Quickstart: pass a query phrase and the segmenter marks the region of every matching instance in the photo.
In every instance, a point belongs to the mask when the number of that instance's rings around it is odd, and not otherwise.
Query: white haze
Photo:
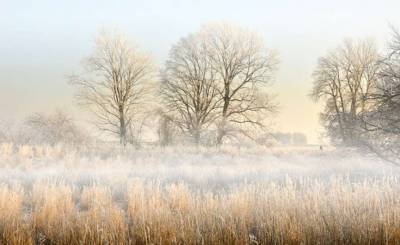
[[[363,155],[352,150],[344,150],[326,149],[322,152],[316,147],[291,148],[279,147],[268,149],[262,147],[256,148],[242,148],[225,146],[220,149],[213,148],[209,149],[205,148],[176,147],[138,150],[124,153],[111,151],[94,152],[90,150],[84,154],[74,151],[66,151],[61,148],[38,148],[27,146],[23,147],[15,154],[7,153],[7,145],[3,145],[3,151],[0,157],[0,182],[4,184],[21,185],[29,190],[34,183],[62,183],[80,188],[95,185],[100,185],[108,187],[118,192],[118,188],[124,189],[130,182],[138,180],[145,182],[156,182],[162,184],[181,183],[196,188],[211,190],[214,189],[221,190],[234,188],[239,185],[254,184],[283,183],[288,179],[298,181],[317,181],[328,182],[336,178],[342,178],[353,183],[358,183],[392,177],[399,178],[399,169],[388,164],[372,155]]]
[[[74,72],[79,66],[81,59],[90,53],[95,35],[102,27],[117,28],[139,42],[144,49],[150,51],[161,66],[167,57],[170,46],[181,38],[206,23],[221,20],[248,27],[259,32],[264,36],[268,47],[278,50],[282,62],[273,88],[282,106],[280,115],[276,123],[279,130],[291,132],[296,131],[306,133],[311,143],[319,143],[318,136],[321,131],[318,120],[319,106],[313,103],[307,96],[311,87],[311,74],[316,64],[317,58],[336,46],[342,39],[350,37],[373,37],[383,48],[389,34],[388,23],[399,25],[400,21],[398,13],[399,1],[392,0],[382,1],[369,0],[365,1],[319,1],[315,0],[305,1],[261,1],[257,0],[247,1],[180,1],[176,0],[162,1],[120,1],[116,3],[109,1],[16,1],[6,0],[0,2],[0,27],[2,34],[0,42],[0,111],[3,117],[23,117],[35,112],[51,110],[55,107],[66,108],[81,119],[83,115],[71,102],[73,95],[71,87],[67,85],[66,76]]]

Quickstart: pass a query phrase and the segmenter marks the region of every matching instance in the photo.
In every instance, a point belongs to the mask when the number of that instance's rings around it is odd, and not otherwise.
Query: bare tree
[[[400,78],[400,34],[398,30],[392,27],[392,38],[389,43],[389,48],[387,53],[379,62],[380,68],[378,74],[379,80],[375,90],[369,92],[366,99],[372,108],[364,113],[362,119],[363,122],[362,127],[366,132],[364,135],[364,145],[381,157],[394,163],[400,164]]]
[[[77,96],[80,102],[85,105],[89,106],[96,116],[95,124],[100,130],[108,132],[119,137],[121,144],[125,146],[128,141],[128,134],[137,113],[143,103],[146,96],[146,80],[152,72],[152,66],[149,56],[140,51],[123,36],[119,34],[102,32],[96,39],[96,48],[93,54],[86,59],[84,65],[85,74],[71,77],[71,83],[79,88]]]
[[[218,93],[222,101],[222,107],[220,111],[220,117],[218,128],[217,144],[221,144],[224,138],[227,134],[229,128],[235,125],[243,129],[250,126],[262,127],[265,126],[266,113],[272,112],[276,109],[276,105],[272,102],[271,98],[266,92],[266,85],[271,82],[273,75],[278,63],[276,55],[265,47],[262,38],[255,33],[251,32],[239,27],[234,26],[224,23],[205,26],[198,35],[205,40],[205,44],[207,47],[207,56],[211,63],[212,68],[215,73],[218,84]]]
[[[162,100],[166,109],[165,115],[180,128],[184,131],[189,133],[193,138],[195,143],[199,145],[202,130],[208,127],[217,118],[220,101],[216,84],[216,77],[208,56],[206,43],[195,35],[191,35],[182,39],[175,45],[171,49],[162,78],[161,90]]]
[[[376,88],[379,56],[374,43],[368,40],[355,41],[347,40],[342,45],[325,56],[320,58],[316,69],[313,74],[314,80],[314,85],[310,96],[316,101],[321,99],[325,99],[325,108],[323,113],[321,113],[321,119],[332,140],[338,143],[343,143],[349,145],[356,145],[359,141],[360,117],[371,108],[371,103],[366,99],[368,94]]]

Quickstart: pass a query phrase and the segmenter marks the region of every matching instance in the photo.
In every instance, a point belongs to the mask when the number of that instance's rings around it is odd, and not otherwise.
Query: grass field
[[[297,148],[240,148],[236,147],[208,148],[197,148],[183,147],[130,150],[125,152],[81,149],[77,152],[59,147],[19,147],[3,144],[0,149],[0,244],[396,244],[400,243],[400,171],[378,159],[349,150],[326,149],[322,153],[317,147]]]

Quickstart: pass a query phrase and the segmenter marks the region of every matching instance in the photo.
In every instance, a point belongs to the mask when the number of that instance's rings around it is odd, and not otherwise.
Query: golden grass
[[[129,184],[126,195],[122,200],[113,200],[113,194],[107,187],[101,186],[86,187],[80,190],[62,183],[36,183],[31,192],[25,193],[18,187],[0,185],[0,244],[198,244],[370,244],[395,244],[400,242],[400,218],[399,179],[389,178],[383,180],[353,184],[344,179],[333,179],[326,183],[313,181],[295,184],[289,180],[280,185],[272,183],[266,185],[250,184],[243,185],[225,193],[216,193],[191,190],[184,184],[171,184],[163,186],[157,183],[147,183],[136,181]]]
[[[86,157],[57,148],[23,146],[18,148],[8,145],[1,145],[0,153],[0,244],[400,244],[400,177],[398,172],[362,158],[348,156],[349,160],[339,161],[338,153],[322,153],[318,150],[307,149],[293,155],[288,149],[276,149],[271,157],[272,150],[255,149],[245,150],[229,147],[222,149],[175,149],[171,148],[135,152],[103,159]],[[344,158],[348,151],[339,155]]]

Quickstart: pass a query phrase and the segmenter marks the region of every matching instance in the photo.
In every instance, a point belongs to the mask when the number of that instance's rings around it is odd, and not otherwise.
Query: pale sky
[[[183,1],[179,0],[115,1],[71,0],[60,1],[48,0],[27,1],[17,0],[0,0],[0,117],[11,118],[22,118],[34,112],[41,112],[58,108],[64,108],[75,117],[79,117],[81,108],[77,107],[73,99],[73,90],[67,83],[66,76],[78,71],[81,60],[91,52],[95,35],[102,28],[115,28],[131,37],[144,49],[150,52],[160,66],[164,63],[171,45],[187,34],[198,30],[201,25],[211,22],[224,21],[249,28],[262,34],[267,46],[278,51],[281,62],[274,84],[271,89],[276,95],[281,107],[279,116],[275,120],[276,129],[286,132],[304,132],[312,143],[318,143],[318,135],[321,130],[318,119],[319,105],[314,104],[307,96],[312,84],[311,74],[316,65],[318,57],[335,47],[345,38],[373,38],[382,50],[389,35],[389,23],[400,27],[400,0],[377,1],[367,0],[342,0],[330,1],[314,0],[306,1],[284,0],[248,0],[244,1],[222,0]]]

